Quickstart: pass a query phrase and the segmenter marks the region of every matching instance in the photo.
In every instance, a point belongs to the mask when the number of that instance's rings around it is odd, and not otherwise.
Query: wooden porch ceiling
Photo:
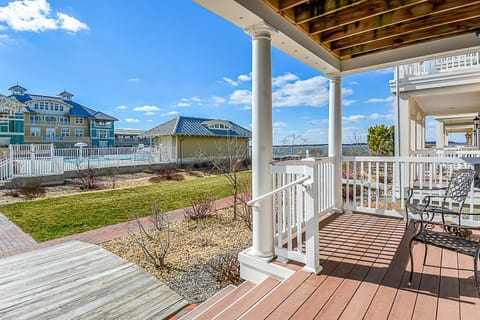
[[[466,0],[299,0],[262,0],[270,7],[313,40],[342,61],[366,55],[452,37],[480,31],[480,1]]]

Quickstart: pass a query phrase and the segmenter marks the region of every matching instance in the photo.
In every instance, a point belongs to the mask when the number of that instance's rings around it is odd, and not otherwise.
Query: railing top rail
[[[275,166],[279,166],[298,165],[304,165],[309,163],[322,162],[330,162],[334,160],[334,157],[321,157],[317,158],[307,158],[300,160],[292,160],[280,161],[272,162],[271,165]]]
[[[274,195],[282,191],[292,187],[295,185],[302,183],[311,178],[307,175],[294,181],[287,184],[274,190],[260,196],[251,200],[246,204],[249,206],[253,206],[257,205],[258,202],[266,198]]]
[[[369,162],[367,161],[386,162],[399,162],[422,163],[429,162],[438,163],[468,163],[467,158],[463,159],[464,158],[452,157],[395,157],[373,156],[344,156],[343,159],[345,161],[362,161]]]

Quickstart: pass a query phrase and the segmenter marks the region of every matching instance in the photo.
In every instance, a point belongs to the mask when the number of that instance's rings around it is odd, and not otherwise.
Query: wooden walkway
[[[253,288],[236,300],[232,298],[236,290],[225,295],[223,299],[216,297],[217,304],[227,301],[228,309],[221,310],[215,316],[208,312],[208,301],[198,308],[199,312],[192,311],[184,319],[369,319],[450,319],[480,319],[480,301],[473,277],[473,258],[434,247],[429,247],[426,265],[422,266],[424,246],[420,244],[414,247],[415,265],[413,283],[409,288],[408,281],[410,267],[409,262],[408,243],[411,236],[410,231],[405,233],[405,223],[399,219],[356,213],[341,215],[321,225],[320,234],[321,263],[324,269],[319,275],[312,275],[301,271],[301,266],[290,264],[286,266],[298,271],[285,281],[266,291],[262,297],[258,297],[258,289],[265,285],[260,284]],[[239,315],[228,310],[247,310]],[[256,297],[252,302],[251,295]]]
[[[14,319],[166,319],[189,303],[153,276],[135,265],[97,246],[77,241],[72,241],[61,244],[2,259],[0,259],[0,316],[1,320]]]

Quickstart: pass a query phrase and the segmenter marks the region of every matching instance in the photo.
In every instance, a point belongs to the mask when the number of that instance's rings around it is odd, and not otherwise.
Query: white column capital
[[[277,30],[265,22],[261,21],[263,22],[257,23],[259,24],[252,25],[244,29],[246,33],[247,33],[254,39],[266,39],[270,40],[271,38],[271,34],[277,31]]]
[[[342,77],[343,76],[339,73],[329,73],[331,74],[327,74],[327,76],[331,82],[337,82],[341,81]]]

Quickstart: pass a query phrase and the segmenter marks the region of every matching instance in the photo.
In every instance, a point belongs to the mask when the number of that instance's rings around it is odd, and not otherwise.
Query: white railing
[[[476,147],[461,147],[457,148],[431,149],[411,151],[411,155],[417,157],[448,157],[471,158],[480,158],[480,150]]]
[[[63,173],[62,158],[54,155],[52,145],[46,145],[33,144],[29,145],[9,145],[9,154],[7,158],[2,159],[0,170],[1,171],[0,178],[3,183],[14,177],[39,176],[59,174]]]
[[[275,250],[275,255],[288,259],[294,260],[305,264],[305,270],[317,274],[321,268],[319,264],[318,231],[319,217],[333,209],[333,158],[310,159],[298,161],[291,161],[275,163],[271,165],[271,172],[273,176],[273,186],[274,192],[270,193],[272,197],[274,210]]]
[[[409,157],[344,157],[343,186],[343,193],[345,209],[382,214],[404,216],[404,210],[408,189],[415,186],[419,189],[437,189],[436,194],[441,195],[446,191],[441,189],[446,187],[453,170],[461,168],[472,168],[473,164],[457,157],[419,157],[415,158]],[[475,212],[480,204],[479,199],[475,195],[472,183],[472,189],[466,201],[464,210],[466,214]],[[420,190],[414,194],[412,201],[421,200],[428,192]],[[452,203],[448,204],[452,207]]]
[[[63,157],[64,161],[64,171],[73,171],[91,168],[104,168],[152,164],[157,163],[168,163],[173,161],[171,149],[166,147],[155,148],[145,147],[141,148],[137,147],[117,147],[113,148],[86,148],[54,149],[55,155]]]
[[[476,68],[480,68],[480,52],[472,52],[464,54],[450,57],[443,57],[435,59],[423,61],[401,66],[399,68],[399,78],[401,79],[410,77],[441,73],[454,71],[471,69]]]

